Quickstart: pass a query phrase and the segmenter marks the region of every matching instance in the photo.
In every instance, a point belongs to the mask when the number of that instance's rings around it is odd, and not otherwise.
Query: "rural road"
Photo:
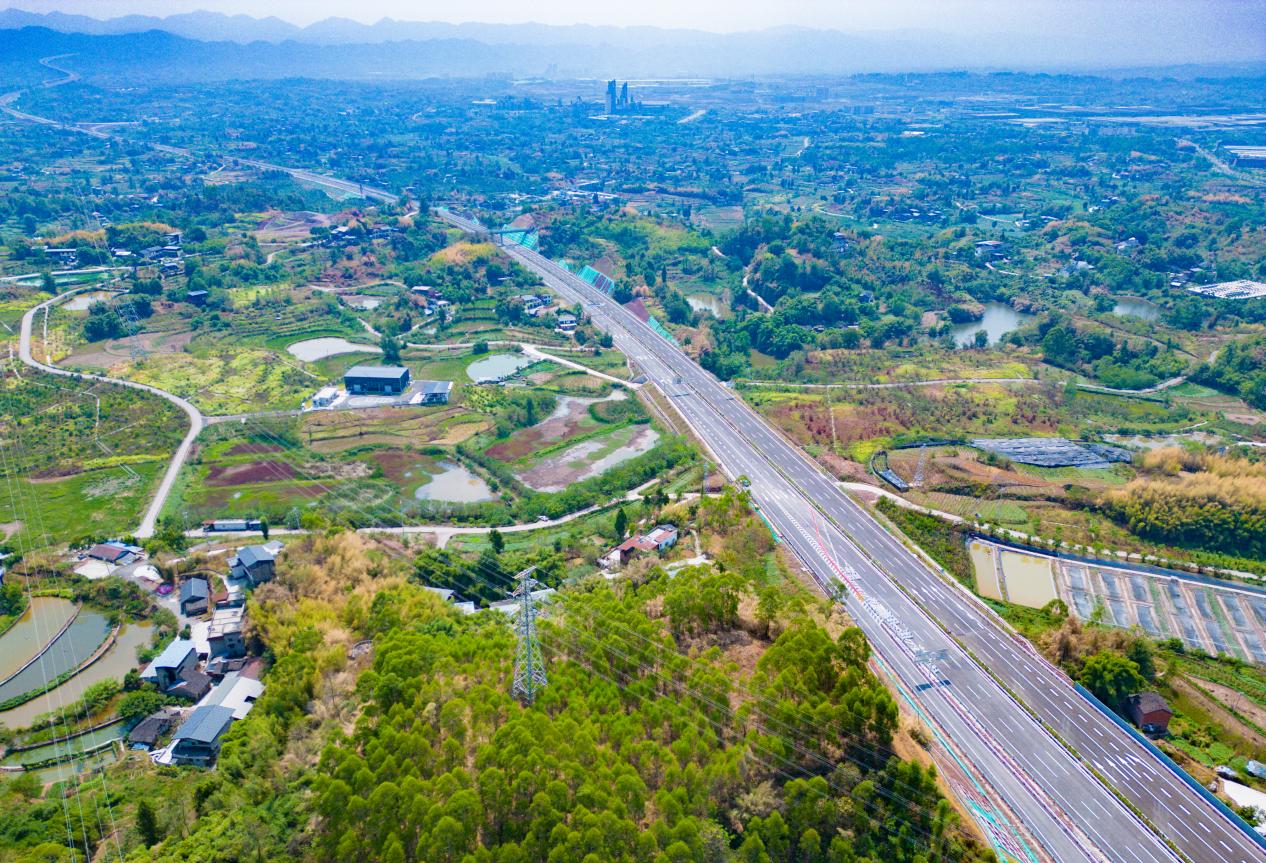
[[[154,533],[157,519],[191,450],[192,445],[204,426],[204,416],[192,403],[169,392],[146,384],[100,375],[72,372],[35,359],[31,350],[31,337],[34,318],[37,314],[90,287],[79,287],[63,293],[28,310],[21,319],[19,342],[19,357],[24,364],[48,373],[66,377],[103,382],[152,393],[176,405],[190,418],[190,428],[173,455],[161,482],[134,535],[141,539],[151,537]]]

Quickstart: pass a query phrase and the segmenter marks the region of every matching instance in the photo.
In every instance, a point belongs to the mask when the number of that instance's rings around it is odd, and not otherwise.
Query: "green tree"
[[[142,798],[138,806],[136,816],[136,827],[142,843],[147,848],[156,844],[163,839],[162,831],[159,825],[155,811],[147,799]]]
[[[1091,656],[1086,660],[1080,677],[1081,683],[1105,704],[1119,711],[1128,695],[1137,692],[1144,687],[1145,682],[1139,671],[1137,663],[1117,653],[1106,651],[1102,651]]]
[[[503,535],[495,527],[489,531],[488,537],[491,547],[495,554],[499,555],[503,552],[505,545],[505,541]]]
[[[623,507],[618,508],[614,519],[613,532],[617,542],[623,541],[628,529],[628,519]]]

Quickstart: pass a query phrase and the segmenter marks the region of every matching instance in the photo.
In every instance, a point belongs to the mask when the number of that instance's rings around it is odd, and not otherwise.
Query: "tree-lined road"
[[[846,586],[845,604],[883,661],[970,765],[979,781],[1007,804],[1008,814],[1023,825],[1020,835],[1005,837],[1016,843],[1016,859],[1024,859],[1023,836],[1032,836],[1044,855],[1057,860],[1172,861],[1180,858],[1116,794],[1122,795],[1188,858],[1199,863],[1266,860],[1266,853],[1240,826],[1207,802],[1165,764],[1076,692],[1070,681],[966,590],[932,570],[840,489],[826,473],[707,372],[614,301],[538,253],[509,244],[504,250],[570,301],[581,302],[596,325],[612,334],[617,344],[671,400],[731,477],[747,476],[762,511],[823,587]],[[471,232],[482,232],[481,225],[451,212],[438,211],[444,219]]]

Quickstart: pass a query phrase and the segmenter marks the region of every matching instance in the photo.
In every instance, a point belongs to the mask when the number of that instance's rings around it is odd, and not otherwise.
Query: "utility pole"
[[[517,574],[518,587],[512,595],[521,601],[516,623],[518,644],[512,689],[512,694],[525,706],[533,704],[538,691],[547,685],[547,678],[536,630],[536,619],[537,611],[532,594],[534,589],[541,587],[540,583],[531,576],[537,567],[530,567]]]

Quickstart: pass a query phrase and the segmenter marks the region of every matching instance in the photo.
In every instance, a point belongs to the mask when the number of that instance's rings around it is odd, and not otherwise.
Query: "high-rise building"
[[[621,110],[627,109],[629,106],[629,100],[628,83],[624,82],[620,87],[619,106]]]
[[[617,83],[614,79],[607,82],[607,92],[606,96],[607,106],[607,113],[612,114],[616,113],[617,91]]]

